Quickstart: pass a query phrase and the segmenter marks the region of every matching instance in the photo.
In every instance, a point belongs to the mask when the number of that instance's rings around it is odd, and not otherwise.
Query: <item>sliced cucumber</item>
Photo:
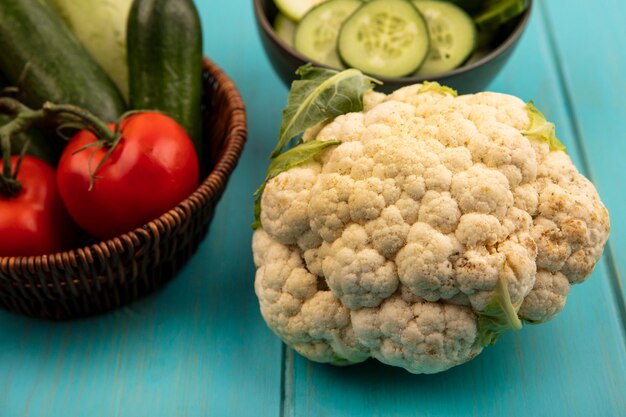
[[[304,15],[312,8],[318,4],[322,3],[327,0],[274,0],[275,4],[282,13],[290,19],[298,23]]]
[[[340,27],[347,18],[363,4],[360,0],[330,0],[320,4],[309,11],[301,20],[297,27],[294,38],[295,44],[295,49],[310,59],[322,64],[335,68],[344,68],[337,51],[337,39]]]
[[[297,24],[291,20],[281,13],[278,13],[274,21],[274,30],[278,37],[285,42],[288,46],[293,47],[294,45],[294,36]]]
[[[494,28],[510,20],[525,11],[528,6],[529,6],[530,0],[487,0],[481,12],[474,16],[474,20],[477,26],[484,28]]]
[[[344,24],[339,32],[338,48],[341,58],[347,65],[361,70],[372,75],[386,77],[397,77],[414,73],[420,66],[428,53],[430,42],[426,22],[412,3],[405,0],[376,0],[366,3],[353,14]]]
[[[437,1],[426,1],[422,0],[413,2],[426,20],[431,41],[430,50],[424,62],[418,71],[416,75],[425,76],[443,73],[459,66],[467,60],[475,49],[477,36],[476,28],[471,18],[463,9],[449,2]]]

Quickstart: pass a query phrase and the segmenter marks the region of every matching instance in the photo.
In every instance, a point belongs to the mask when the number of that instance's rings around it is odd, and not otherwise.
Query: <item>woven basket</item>
[[[245,111],[242,100],[233,82],[213,63],[205,58],[204,67],[205,95],[203,99],[203,115],[204,143],[211,145],[203,154],[205,172],[211,171],[198,189],[178,206],[143,227],[104,242],[96,243],[86,247],[52,255],[31,257],[0,257],[0,306],[17,313],[46,319],[63,320],[102,313],[122,306],[161,287],[177,273],[195,251],[207,233],[214,209],[241,154],[247,135]]]

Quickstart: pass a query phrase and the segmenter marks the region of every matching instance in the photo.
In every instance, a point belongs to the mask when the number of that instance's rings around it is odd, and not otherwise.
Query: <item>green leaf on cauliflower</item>
[[[479,341],[483,347],[495,344],[501,334],[509,330],[515,331],[522,328],[522,323],[517,314],[522,302],[514,305],[511,301],[506,278],[503,274],[498,280],[496,286],[494,293],[484,309],[478,313],[478,321]],[[503,267],[506,266],[506,262]]]
[[[363,110],[363,94],[373,88],[373,83],[381,83],[355,69],[349,69],[341,72],[320,68],[308,64],[299,68],[296,72],[302,78],[293,82],[288,97],[288,104],[284,111],[277,144],[270,157],[275,159],[292,139],[314,125],[331,119],[340,115]]]
[[[329,147],[342,143],[336,140],[330,141],[320,141],[315,140],[306,142],[300,144],[281,154],[271,161],[266,174],[264,182],[254,193],[255,198],[254,209],[255,221],[252,225],[253,229],[261,227],[260,217],[261,209],[260,205],[263,192],[268,181],[281,173],[311,160],[318,156]]]
[[[532,100],[527,103],[526,107],[530,121],[529,129],[521,133],[525,136],[548,144],[551,150],[556,151],[554,150],[566,151],[566,148],[555,135],[555,125],[552,123],[547,121],[545,117],[534,105]]]
[[[333,350],[331,364],[338,366],[343,366],[350,365],[362,362],[368,359],[369,356],[361,351],[347,345],[340,335],[338,330],[331,332],[331,338],[328,342],[331,346]]]
[[[448,94],[454,97],[458,97],[458,92],[450,87],[443,86],[437,82],[423,81],[422,85],[418,91],[418,94],[429,92],[438,92],[444,94]]]

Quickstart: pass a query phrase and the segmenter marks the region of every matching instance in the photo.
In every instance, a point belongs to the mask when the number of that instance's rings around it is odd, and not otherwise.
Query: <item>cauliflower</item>
[[[485,93],[459,96],[427,84],[415,84],[386,95],[374,92],[365,93],[363,111],[345,113],[305,131],[303,143],[334,143],[321,153],[268,179],[260,200],[260,227],[255,231],[252,243],[256,268],[255,290],[265,322],[285,342],[310,360],[341,365],[361,362],[371,357],[414,373],[435,373],[463,363],[478,355],[484,347],[495,342],[501,331],[520,328],[523,322],[541,323],[551,319],[563,308],[571,285],[584,281],[590,275],[603,250],[609,231],[609,216],[592,183],[580,175],[554,135],[554,129],[533,106],[507,94]]]

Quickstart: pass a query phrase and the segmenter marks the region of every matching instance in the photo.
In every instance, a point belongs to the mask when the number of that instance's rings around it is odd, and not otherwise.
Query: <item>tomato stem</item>
[[[15,135],[28,129],[36,118],[33,115],[33,111],[16,100],[8,97],[0,97],[0,113],[8,114],[15,117],[9,122],[0,128],[0,148],[2,152],[2,171],[0,174],[0,194],[11,197],[17,194],[21,189],[21,184],[17,181],[17,177],[24,154],[24,152],[21,152],[15,171],[11,171],[11,141]]]
[[[114,131],[103,121],[88,111],[72,105],[51,103],[46,101],[40,110],[33,110],[11,97],[0,95],[0,114],[5,114],[11,116],[12,120],[0,128],[0,147],[3,156],[2,169],[0,176],[0,193],[9,196],[13,196],[22,188],[17,179],[18,171],[25,152],[23,148],[13,173],[11,170],[11,142],[14,136],[42,123],[56,125],[58,129],[67,128],[88,130],[97,137],[102,146],[108,147],[109,151],[105,157],[100,163],[93,174],[94,181],[98,169],[112,150],[118,144],[121,137],[118,126]]]
[[[90,112],[77,106],[62,104],[57,104],[46,102],[42,108],[43,112],[62,118],[63,122],[60,127],[64,124],[68,124],[72,127],[78,127],[82,125],[82,128],[90,131],[101,140],[105,141],[107,145],[111,146],[115,144],[119,137],[119,133],[112,131],[106,123]],[[71,117],[67,118],[68,114]]]

